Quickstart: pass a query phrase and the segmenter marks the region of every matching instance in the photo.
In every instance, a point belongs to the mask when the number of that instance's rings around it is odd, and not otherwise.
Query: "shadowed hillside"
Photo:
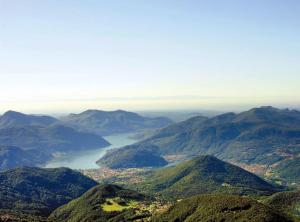
[[[1,146],[0,149],[0,170],[4,170],[18,167],[27,166],[33,166],[37,165],[42,164],[51,157],[38,150],[22,150],[21,148],[12,146]]]
[[[58,120],[52,117],[43,115],[29,115],[18,112],[12,111],[7,111],[1,116],[0,117],[0,128],[18,127],[23,126],[48,126],[57,122],[58,122]]]

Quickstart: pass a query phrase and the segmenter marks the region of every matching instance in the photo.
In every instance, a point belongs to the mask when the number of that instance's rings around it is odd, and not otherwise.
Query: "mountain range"
[[[20,127],[25,126],[48,126],[57,122],[59,120],[50,116],[42,115],[29,115],[14,111],[7,111],[1,116],[0,117],[0,128]]]
[[[174,124],[159,130],[150,137],[133,145],[122,148],[128,150],[133,148],[138,152],[146,149],[150,147],[152,152],[154,152],[162,157],[167,157],[170,155],[180,155],[190,158],[196,155],[203,154],[214,155],[222,159],[233,162],[247,164],[251,164],[272,165],[289,157],[298,155],[300,152],[299,148],[300,144],[300,111],[285,109],[279,109],[271,107],[259,107],[238,114],[232,113],[226,113],[211,118],[195,117],[180,123]],[[121,150],[114,150],[102,158],[107,162],[111,162],[109,159],[113,158],[114,154],[119,155],[118,160],[122,158],[119,154]]]
[[[108,142],[100,136],[91,133],[79,132],[71,128],[61,125],[51,125],[46,127],[42,126],[25,126],[5,128],[0,128],[0,144],[6,149],[0,148],[0,170],[3,169],[24,166],[37,166],[45,164],[48,161],[57,153],[65,153],[88,149],[99,148],[108,146],[110,142]]]
[[[163,128],[155,124],[151,126],[149,122],[143,126],[135,120],[134,113],[130,119],[123,111],[116,111],[109,117],[102,119],[106,124],[100,125],[108,128],[105,132],[95,128],[92,123],[90,129],[72,124],[66,120],[57,119],[47,116],[28,115],[11,111],[6,112],[0,119],[0,221],[10,222],[74,222],[107,221],[111,222],[124,221],[182,222],[201,221],[224,221],[282,222],[300,221],[300,201],[298,186],[299,182],[300,112],[294,110],[259,107],[240,113],[227,113],[210,118],[198,116],[179,123],[167,125]],[[65,168],[46,169],[34,167],[25,167],[10,169],[19,166],[41,165],[58,152],[66,153],[81,150],[103,147],[109,144],[102,137],[105,133],[132,132],[150,130],[149,137],[137,143],[118,149],[109,151],[98,163],[117,170],[109,169],[93,174],[98,171],[81,171],[94,178],[97,178],[97,182],[77,171]],[[235,164],[240,164],[267,167],[271,180],[265,180]],[[279,179],[289,180],[288,187],[274,184]],[[92,122],[97,121],[87,115],[82,119]],[[90,110],[86,112],[97,116],[100,111]],[[107,127],[116,122],[120,129]],[[123,168],[136,168],[127,170],[123,173]],[[117,184],[105,184],[112,181]],[[169,160],[171,166],[163,167],[167,165]],[[104,178],[111,176],[111,180]],[[115,176],[120,172],[120,177]],[[151,167],[142,169],[139,167]],[[155,125],[160,129],[155,129]]]
[[[102,136],[114,134],[137,132],[148,129],[155,129],[165,127],[173,122],[169,119],[165,117],[158,117],[152,118],[148,117],[144,117],[136,113],[121,110],[111,111],[92,110],[88,110],[78,114],[71,114],[60,119],[63,124],[77,129],[81,131],[94,133]]]
[[[59,119],[44,115],[35,115],[25,114],[14,111],[6,111],[0,118],[0,170],[16,167],[25,166],[37,166],[45,164],[48,160],[52,159],[54,154],[59,153],[64,153],[80,151],[87,149],[101,148],[110,145],[100,134],[108,135],[118,133],[133,132],[137,130],[152,129],[162,127],[172,123],[168,118],[146,118],[134,113],[119,110],[110,112],[94,110],[89,110],[79,114],[71,114],[65,118]]]
[[[158,222],[181,221],[185,222],[196,221],[251,221],[255,222],[298,221],[293,216],[299,200],[298,194],[286,192],[275,194],[269,197],[260,196],[260,203],[253,198],[217,193],[221,191],[215,187],[232,187],[240,189],[244,187],[252,190],[256,189],[264,191],[262,195],[267,190],[272,192],[274,187],[251,173],[242,170],[209,156],[203,156],[172,168],[164,169],[153,176],[154,188],[169,189],[168,193],[174,197],[181,191],[183,199],[174,199],[174,201],[167,201],[160,195],[160,191],[152,193],[142,194],[141,192],[123,188],[117,185],[107,184],[100,184],[78,172],[66,168],[46,169],[31,167],[26,167],[0,172],[0,221],[27,222],[88,222],[92,221],[103,222],[118,222],[149,221]],[[204,189],[212,194],[193,195]],[[187,190],[198,191],[187,194]],[[258,192],[252,197],[257,197]],[[148,191],[144,188],[143,192]]]

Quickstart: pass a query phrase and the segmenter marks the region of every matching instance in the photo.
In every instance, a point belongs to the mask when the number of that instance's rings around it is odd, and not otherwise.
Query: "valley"
[[[66,117],[56,118],[45,115],[38,115],[26,114],[14,111],[6,111],[0,118],[0,170],[24,166],[57,167],[64,166],[76,169],[85,168],[97,168],[96,161],[104,155],[109,150],[131,144],[136,142],[134,138],[137,133],[166,126],[173,122],[167,118],[161,117],[151,118],[143,117],[135,113],[120,110],[112,111],[88,110],[80,114],[71,114]],[[71,115],[72,119],[75,123],[71,124],[69,120]],[[103,125],[98,123],[106,123]]]
[[[129,1],[119,0],[110,1],[98,0],[0,0],[0,222],[300,222],[300,0],[251,0],[189,0],[185,1],[133,0]]]
[[[140,121],[148,121],[132,113],[128,114],[130,121],[125,120],[127,113],[123,111],[105,113],[96,111],[89,111],[82,116],[71,115],[76,124],[80,124],[84,117],[83,127],[79,129],[58,119],[44,116],[40,117],[10,111],[1,117],[0,140],[10,142],[0,148],[0,162],[2,167],[0,189],[3,203],[0,207],[0,221],[74,222],[107,221],[113,222],[124,221],[146,222],[193,221],[237,221],[299,221],[299,154],[299,135],[300,112],[292,110],[282,110],[271,107],[259,107],[240,113],[227,113],[212,117],[196,116],[182,122],[175,123],[153,130],[151,121],[150,128],[135,130],[118,134],[100,135],[107,130],[93,126],[89,131],[87,122],[94,122],[99,115],[99,121],[110,121],[136,125],[136,118]],[[105,143],[101,147],[91,146],[96,140]],[[26,141],[24,148],[11,145],[22,145],[22,138]],[[39,144],[47,144],[46,149]],[[259,213],[253,217],[254,211]],[[205,209],[200,204],[206,204]]]

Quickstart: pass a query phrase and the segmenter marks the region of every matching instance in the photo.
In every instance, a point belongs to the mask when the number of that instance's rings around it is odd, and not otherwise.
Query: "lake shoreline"
[[[95,163],[102,157],[103,157],[108,150],[119,148],[128,145],[129,145],[134,143],[138,141],[132,137],[137,133],[125,133],[123,134],[117,134],[108,136],[104,136],[104,139],[108,141],[111,145],[105,147],[93,149],[86,150],[82,151],[82,150],[71,153],[67,153],[59,155],[46,163],[44,167],[45,168],[68,167],[68,168],[80,170],[81,169],[96,169],[101,167]]]

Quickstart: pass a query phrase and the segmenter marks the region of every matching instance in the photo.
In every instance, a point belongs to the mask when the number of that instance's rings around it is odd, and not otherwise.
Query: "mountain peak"
[[[273,110],[277,110],[279,109],[272,106],[262,106],[257,109],[266,109]]]
[[[12,117],[22,117],[26,115],[24,114],[23,113],[11,110],[6,111],[3,115],[3,116]]]
[[[210,155],[201,155],[199,156],[198,156],[192,159],[191,161],[195,162],[196,163],[207,162],[222,161],[220,160],[214,156]]]
[[[163,127],[168,125],[172,123],[171,119],[165,118],[156,118],[144,117],[136,113],[123,110],[106,111],[91,109],[85,111],[78,114],[71,114],[61,119],[67,125],[83,131],[87,131],[92,132],[99,135],[104,135],[125,133],[136,132],[141,130],[150,129],[154,129]]]
[[[54,118],[50,116],[38,115],[25,114],[20,112],[10,110],[6,112],[0,117],[0,128],[16,127],[25,126],[30,126],[34,125],[43,126],[48,126],[58,121]]]
[[[202,193],[208,193],[216,191],[220,191],[244,194],[255,194],[262,193],[266,194],[273,193],[276,188],[259,177],[239,167],[223,161],[213,156],[206,155],[196,157],[188,161],[184,162],[172,167],[169,167],[156,171],[149,185],[150,188],[167,196],[178,198],[186,197]]]
[[[257,107],[250,110],[248,111],[251,112],[251,111],[258,112],[266,111],[269,112],[276,112],[281,111],[281,110],[272,106],[260,106],[262,107]]]

